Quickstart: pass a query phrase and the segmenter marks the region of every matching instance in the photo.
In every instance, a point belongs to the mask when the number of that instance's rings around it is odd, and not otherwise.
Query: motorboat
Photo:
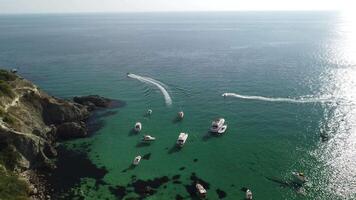
[[[210,131],[214,133],[218,133],[219,129],[224,125],[225,121],[225,119],[223,118],[219,118],[215,120],[214,120],[211,125]]]
[[[137,156],[136,156],[133,162],[133,165],[138,165],[142,157],[139,155]]]
[[[19,71],[15,68],[13,69],[11,69],[12,74],[13,73],[17,73]]]
[[[149,117],[151,115],[153,111],[150,109],[148,109],[147,114]]]
[[[134,129],[136,132],[140,132],[142,128],[142,124],[140,122],[136,122],[135,127],[134,125]]]
[[[188,137],[188,134],[186,133],[180,133],[180,134],[177,140],[177,144],[179,147],[183,147],[183,146],[185,143]]]
[[[205,198],[207,193],[206,189],[200,184],[198,182],[196,185],[197,192],[200,198]]]
[[[143,139],[142,140],[142,141],[147,142],[153,141],[157,139],[156,138],[149,135],[144,135]]]
[[[226,131],[227,127],[227,125],[224,125],[220,127],[217,132],[218,134],[222,134]]]
[[[297,183],[302,184],[306,182],[307,182],[307,178],[305,177],[304,173],[300,172],[292,172],[292,174],[294,178]]]
[[[178,117],[179,119],[183,119],[184,115],[184,113],[185,112],[182,111],[178,112]]]
[[[253,198],[252,193],[250,189],[247,189],[246,192],[245,196],[246,200],[252,200]]]

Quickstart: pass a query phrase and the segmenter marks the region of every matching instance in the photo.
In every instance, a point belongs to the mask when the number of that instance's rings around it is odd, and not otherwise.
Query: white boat
[[[188,134],[186,133],[180,133],[180,134],[177,140],[177,144],[179,147],[183,147],[183,146],[185,143],[188,137]]]
[[[148,109],[147,114],[149,117],[151,115],[153,111],[150,109]]]
[[[143,139],[142,140],[142,141],[147,142],[153,141],[157,139],[156,138],[149,135],[144,135]]]
[[[196,186],[197,191],[198,195],[202,198],[205,198],[206,196],[207,191],[206,190],[201,184],[197,183]]]
[[[246,197],[245,195],[246,200],[252,200],[253,198],[251,190],[247,189],[246,192]]]
[[[142,128],[142,124],[140,122],[136,122],[135,127],[134,125],[134,129],[136,132],[140,132]]]
[[[292,172],[292,174],[296,182],[302,184],[306,182],[307,182],[307,178],[305,177],[304,173],[298,172]]]
[[[178,112],[178,115],[179,119],[183,119],[184,115],[184,113],[185,112],[182,111]]]
[[[19,71],[15,68],[13,69],[11,69],[12,74],[13,73],[17,73]]]
[[[225,119],[223,118],[219,118],[215,120],[214,120],[211,125],[210,131],[214,133],[217,133],[222,126],[224,125],[225,121]]]
[[[219,128],[217,133],[219,134],[223,134],[226,130],[227,129],[227,125],[224,125]]]
[[[133,162],[133,165],[138,165],[141,159],[141,158],[140,154],[139,156],[136,156]]]

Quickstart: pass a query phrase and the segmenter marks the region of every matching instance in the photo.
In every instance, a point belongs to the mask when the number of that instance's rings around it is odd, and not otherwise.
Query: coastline
[[[63,142],[79,138],[91,137],[97,131],[104,126],[101,118],[111,115],[116,113],[115,109],[125,106],[126,102],[106,98],[96,95],[92,95],[79,97],[75,97],[71,100],[65,100],[50,96],[32,83],[14,73],[4,70],[0,70],[0,78],[1,84],[0,97],[1,101],[0,106],[0,137],[1,141],[0,152],[0,165],[2,174],[6,176],[13,173],[13,177],[18,177],[16,183],[25,187],[18,198],[41,199],[57,199],[56,195],[62,191],[62,186],[67,185],[64,190],[68,190],[80,181],[80,178],[88,176],[105,175],[105,169],[97,168],[88,158],[86,152],[88,149],[79,152],[66,148]],[[0,198],[7,198],[7,195],[14,195],[13,187],[7,188],[6,184],[1,186],[5,196]],[[72,177],[71,184],[57,184],[64,180],[63,174],[73,172],[69,177]],[[8,156],[6,152],[12,152]]]

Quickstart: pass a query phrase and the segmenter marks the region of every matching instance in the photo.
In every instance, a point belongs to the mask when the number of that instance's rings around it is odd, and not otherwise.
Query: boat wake
[[[252,100],[264,101],[273,102],[278,102],[297,103],[320,103],[331,102],[331,99],[326,99],[328,98],[322,99],[324,98],[319,98],[305,97],[297,99],[291,98],[283,98],[275,97],[277,98],[271,97],[255,96],[236,94],[238,93],[223,93],[222,96],[225,97],[231,97],[243,99]]]
[[[150,84],[155,86],[160,90],[163,95],[164,96],[166,105],[170,105],[172,104],[172,100],[166,88],[167,86],[159,81],[156,80],[148,77],[145,77],[129,73],[127,76],[134,79],[138,80],[144,83]]]

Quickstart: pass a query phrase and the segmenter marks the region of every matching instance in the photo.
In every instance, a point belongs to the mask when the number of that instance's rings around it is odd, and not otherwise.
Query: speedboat
[[[247,189],[246,192],[245,196],[246,200],[252,200],[253,198],[252,193],[250,189]]]
[[[11,69],[12,74],[13,73],[17,73],[19,71],[15,68],[13,69]]]
[[[156,138],[149,135],[144,135],[143,139],[142,140],[142,141],[147,142],[153,141],[157,139]]]
[[[292,174],[294,178],[297,183],[302,184],[306,182],[307,182],[307,178],[305,177],[304,173],[298,172],[292,172]]]
[[[149,117],[152,113],[152,110],[150,109],[148,109],[147,114]]]
[[[205,198],[207,193],[206,189],[200,184],[198,182],[196,185],[197,192],[200,198]]]
[[[224,125],[225,121],[225,119],[223,118],[219,118],[215,120],[214,120],[211,125],[210,131],[214,133],[217,133],[222,126]]]
[[[140,132],[142,128],[142,124],[139,122],[137,122],[134,127],[134,129],[136,132]]]
[[[183,119],[184,115],[184,113],[185,112],[182,111],[178,112],[178,117],[179,119]]]
[[[180,133],[179,137],[178,138],[176,143],[179,147],[183,147],[183,146],[185,143],[188,137],[188,134],[186,133]]]
[[[227,125],[224,125],[220,127],[217,132],[218,134],[222,134],[226,131],[227,127]]]
[[[138,165],[141,159],[141,156],[139,155],[137,156],[136,156],[133,162],[133,165]]]

